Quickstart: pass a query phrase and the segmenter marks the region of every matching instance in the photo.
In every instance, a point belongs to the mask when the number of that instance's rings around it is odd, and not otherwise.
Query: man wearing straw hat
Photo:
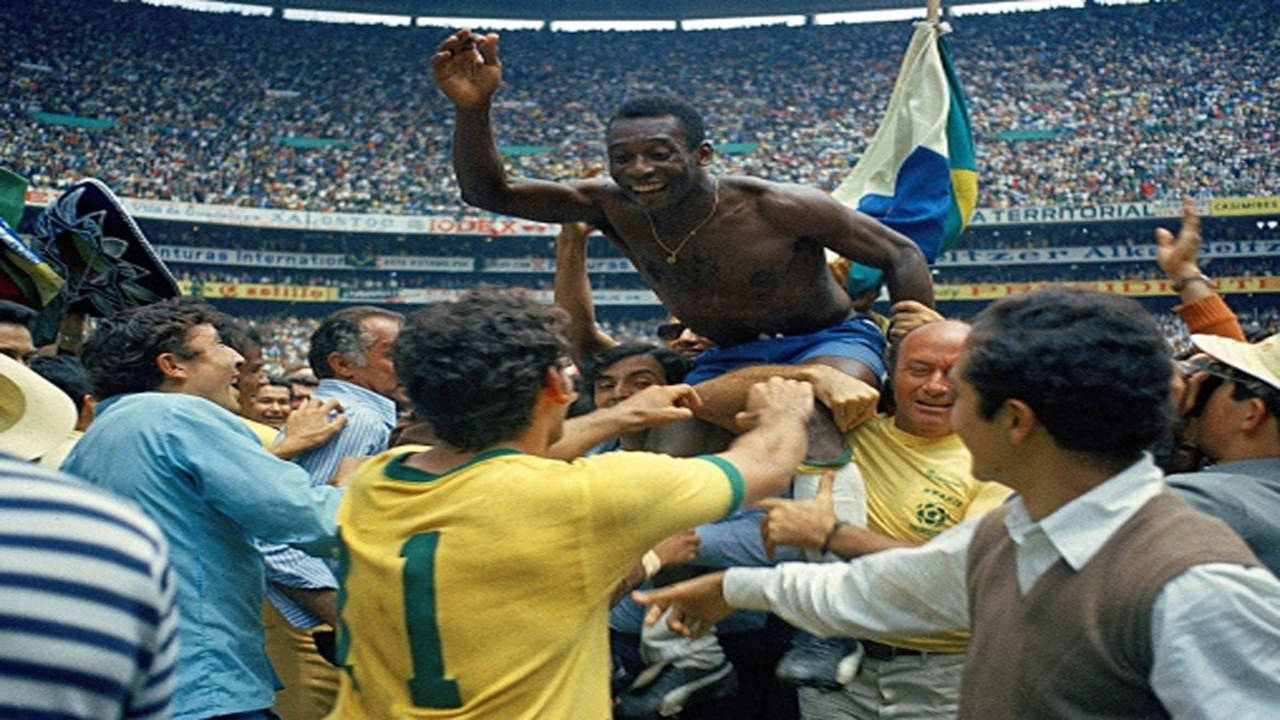
[[[1193,423],[1196,444],[1216,463],[1202,472],[1170,475],[1167,483],[1190,504],[1207,513],[1220,517],[1237,532],[1271,571],[1280,574],[1280,494],[1280,334],[1272,336],[1254,345],[1218,335],[1191,335],[1195,345],[1211,357],[1206,369],[1190,377],[1186,403],[1195,407]]]

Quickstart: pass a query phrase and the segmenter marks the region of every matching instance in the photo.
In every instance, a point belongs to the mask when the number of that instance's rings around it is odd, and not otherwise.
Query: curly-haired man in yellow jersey
[[[805,421],[813,407],[809,384],[775,377],[752,388],[741,422],[750,428],[722,454],[682,459],[647,453],[616,452],[568,462],[551,457],[566,453],[565,443],[580,449],[641,423],[687,417],[698,396],[686,385],[654,387],[605,411],[566,422],[565,411],[575,395],[568,374],[562,312],[513,290],[482,289],[411,315],[398,341],[394,360],[419,417],[430,423],[440,443],[430,449],[395,448],[367,463],[353,479],[339,514],[342,545],[338,655],[344,674],[334,718],[609,718],[607,611],[611,591],[648,549],[671,533],[721,518],[741,506],[782,490],[805,451]]]

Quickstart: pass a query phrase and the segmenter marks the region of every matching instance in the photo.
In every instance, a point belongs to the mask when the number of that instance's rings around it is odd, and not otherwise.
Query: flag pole
[[[940,10],[941,0],[927,0],[927,21],[932,23],[938,21],[940,17]]]

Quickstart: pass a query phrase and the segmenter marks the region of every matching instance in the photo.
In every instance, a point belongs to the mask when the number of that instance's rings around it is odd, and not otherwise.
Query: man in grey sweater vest
[[[960,718],[1271,717],[1280,700],[1280,583],[1223,522],[1198,512],[1168,491],[1147,450],[1168,427],[1171,365],[1160,330],[1135,301],[1099,293],[1054,289],[999,300],[978,316],[953,373],[957,394],[950,421],[972,454],[974,477],[1011,486],[1018,495],[980,520],[957,525],[921,547],[889,550],[840,564],[739,568],[637,596],[654,616],[672,606],[671,627],[694,635],[734,608],[769,610],[812,633],[876,638],[970,628],[972,639],[962,682]]]

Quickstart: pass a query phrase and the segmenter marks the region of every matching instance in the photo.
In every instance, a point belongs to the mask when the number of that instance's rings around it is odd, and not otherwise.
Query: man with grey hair
[[[308,360],[320,382],[313,395],[323,400],[339,402],[347,423],[329,443],[293,458],[311,474],[312,486],[328,483],[343,459],[376,454],[386,449],[396,420],[395,393],[400,385],[390,353],[404,321],[401,314],[372,306],[355,306],[340,310],[326,317],[311,336]],[[313,632],[328,638],[336,621],[337,580],[328,564],[287,546],[261,545],[269,583],[267,595],[273,607],[264,608],[269,654],[286,688],[277,698],[276,711],[286,719],[323,717],[332,706],[338,686],[337,670],[317,654]]]

